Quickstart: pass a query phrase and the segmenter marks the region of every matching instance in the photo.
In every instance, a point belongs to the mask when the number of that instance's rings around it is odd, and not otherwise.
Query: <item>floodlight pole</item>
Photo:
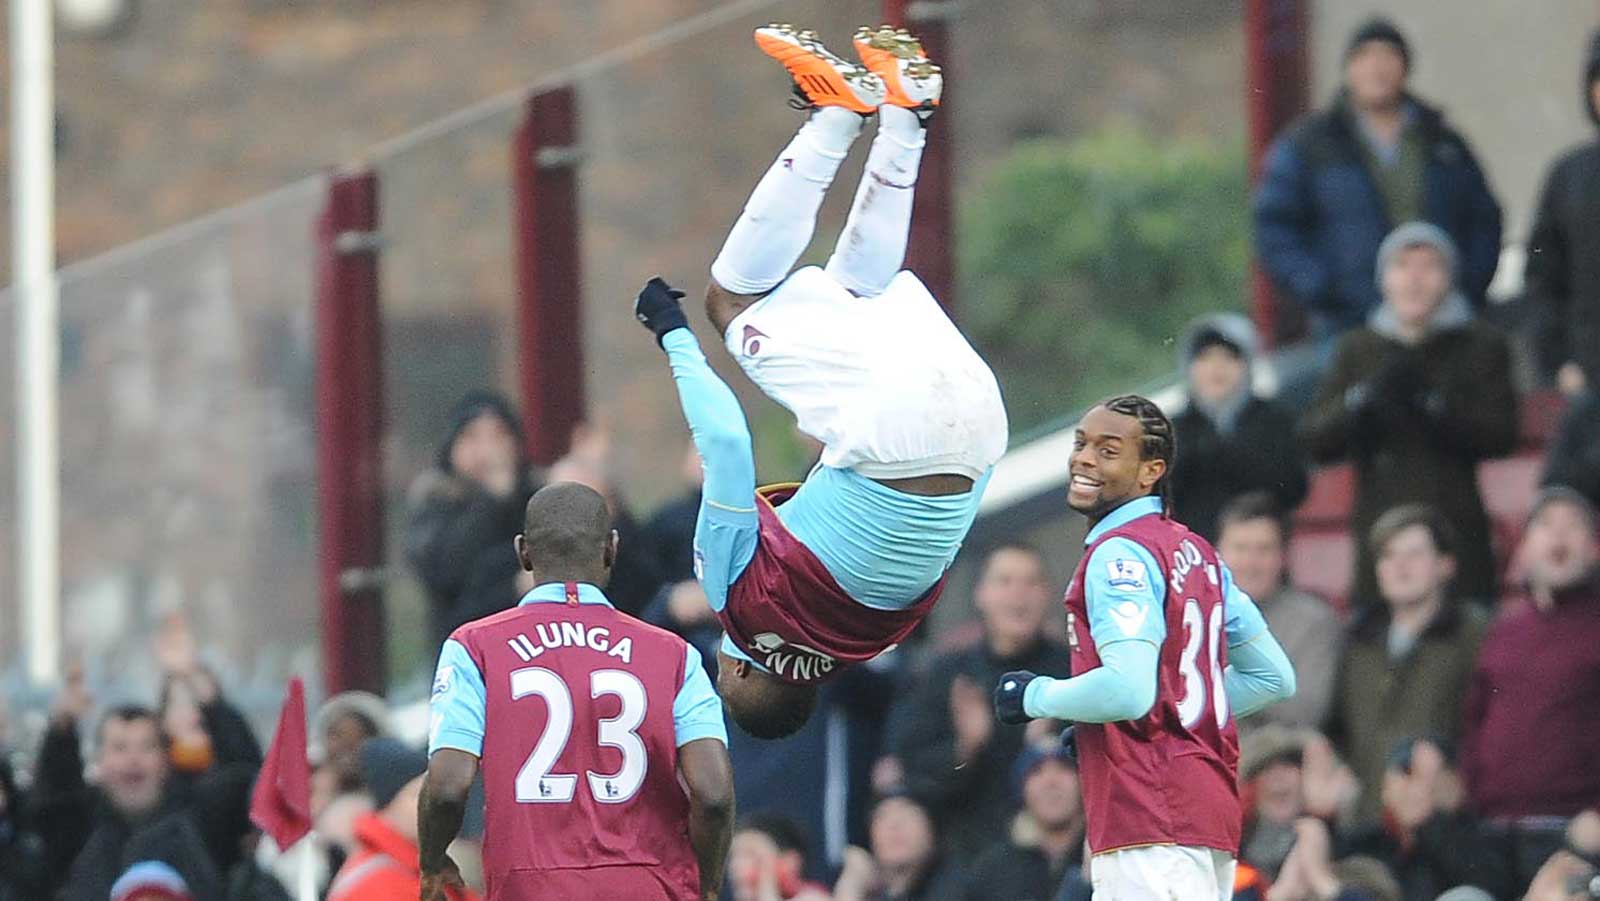
[[[29,680],[38,687],[52,684],[60,675],[59,443],[57,414],[59,366],[58,294],[54,271],[54,133],[52,5],[50,0],[11,0],[9,21],[12,65],[11,139],[12,255],[16,350],[17,522],[17,545],[22,644]]]

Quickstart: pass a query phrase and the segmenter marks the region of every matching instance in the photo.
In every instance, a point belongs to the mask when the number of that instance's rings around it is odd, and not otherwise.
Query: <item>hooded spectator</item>
[[[1338,742],[1364,790],[1359,815],[1365,821],[1375,820],[1381,812],[1381,786],[1391,750],[1415,735],[1429,735],[1453,742],[1459,734],[1462,704],[1484,629],[1482,617],[1447,593],[1456,560],[1450,526],[1435,510],[1412,504],[1389,511],[1371,529],[1370,544],[1377,563],[1381,606],[1365,612],[1352,624],[1336,686],[1331,736]]]
[[[392,736],[393,729],[386,701],[372,693],[360,691],[346,691],[328,698],[318,710],[315,717],[314,734],[321,747],[322,761],[347,781],[359,784],[362,775],[359,754],[362,745],[369,739]]]
[[[808,868],[809,842],[803,826],[792,818],[771,812],[759,812],[743,817],[732,838],[727,873],[727,883],[734,901],[830,901],[831,894],[826,887],[806,880]]]
[[[909,794],[895,794],[881,799],[872,810],[869,823],[870,853],[852,847],[835,888],[834,901],[961,901],[966,897],[967,879],[951,858],[941,848],[937,826],[928,808]]]
[[[355,822],[356,851],[343,866],[329,888],[328,901],[385,901],[418,898],[422,889],[417,838],[419,798],[428,763],[425,753],[388,738],[372,738],[361,747],[360,756],[366,784],[376,811],[361,817]],[[467,901],[476,897],[469,892],[448,889],[447,896],[453,901]]]
[[[1176,454],[1170,475],[1174,516],[1211,542],[1216,542],[1218,512],[1232,498],[1249,492],[1267,492],[1284,512],[1294,510],[1307,492],[1307,475],[1292,416],[1283,408],[1254,394],[1251,383],[1256,341],[1253,328],[1245,317],[1232,313],[1204,316],[1191,324],[1181,346],[1180,366],[1187,383],[1187,408],[1173,418]]]
[[[1509,598],[1502,616],[1490,627],[1479,655],[1466,699],[1463,769],[1474,805],[1504,837],[1508,855],[1518,863],[1518,876],[1525,882],[1561,843],[1561,821],[1600,801],[1600,655],[1600,523],[1595,509],[1581,494],[1560,487],[1545,489],[1536,502],[1523,539],[1521,559],[1526,571],[1526,587]]]
[[[0,756],[0,901],[28,901],[48,897],[50,883],[47,857],[42,839],[29,828],[23,809],[23,799],[19,793],[10,762]]]
[[[943,829],[953,855],[970,861],[1004,836],[1015,811],[1010,769],[1023,747],[1025,728],[996,723],[988,689],[1006,672],[1017,670],[1062,674],[1071,671],[1068,648],[1045,637],[1046,618],[1059,597],[1052,593],[1042,555],[1029,545],[1007,544],[988,552],[974,588],[974,603],[983,626],[983,643],[935,658],[892,713],[890,748],[904,766],[906,787],[926,800]]]
[[[1278,702],[1239,724],[1243,730],[1270,723],[1312,728],[1320,727],[1326,720],[1330,708],[1336,667],[1342,648],[1342,624],[1331,606],[1316,596],[1291,585],[1287,568],[1289,523],[1270,495],[1259,493],[1240,496],[1224,507],[1220,515],[1217,548],[1232,574],[1236,585],[1254,600],[1295,669],[1297,690],[1292,698]]]
[[[1593,187],[1600,182],[1600,140],[1592,140],[1561,155],[1547,171],[1527,244],[1525,290],[1538,326],[1537,348],[1544,368],[1556,374],[1559,387],[1570,396],[1600,389],[1600,193]],[[1592,36],[1582,72],[1581,95],[1584,114],[1600,128],[1600,31]]]
[[[1434,223],[1461,251],[1459,283],[1466,300],[1480,306],[1499,262],[1502,213],[1467,142],[1434,109],[1406,91],[1414,57],[1406,38],[1388,20],[1372,19],[1355,30],[1345,51],[1342,89],[1331,105],[1296,124],[1268,150],[1254,203],[1256,253],[1281,293],[1312,316],[1313,336],[1320,342],[1330,342],[1343,332],[1360,327],[1379,306],[1381,298],[1372,281],[1381,242],[1396,225],[1417,220]]]
[[[1302,435],[1313,456],[1322,463],[1350,459],[1356,468],[1356,496],[1351,519],[1352,533],[1364,537],[1381,512],[1402,504],[1423,503],[1437,509],[1452,523],[1460,541],[1456,587],[1462,596],[1481,601],[1494,597],[1498,582],[1488,520],[1478,488],[1477,467],[1481,460],[1509,453],[1517,441],[1518,417],[1507,342],[1495,329],[1475,321],[1465,298],[1452,285],[1458,257],[1452,240],[1436,226],[1413,222],[1396,229],[1384,242],[1377,263],[1385,300],[1366,326],[1344,335],[1303,424]],[[1358,542],[1352,596],[1357,607],[1371,607],[1377,596],[1370,548]]]
[[[75,718],[57,716],[41,750],[37,779],[39,803],[53,826],[44,832],[51,852],[72,861],[59,896],[64,901],[105,901],[117,879],[137,862],[158,861],[177,871],[197,898],[216,898],[223,892],[218,866],[205,840],[203,810],[218,803],[218,799],[196,794],[184,796],[171,784],[168,742],[155,712],[140,706],[114,707],[103,716],[96,738],[96,787],[85,786]]]
[[[537,487],[525,455],[525,440],[517,417],[508,401],[494,393],[479,391],[467,394],[454,409],[434,467],[413,483],[404,541],[405,555],[426,587],[433,646],[439,646],[458,625],[513,606],[518,596],[516,580],[519,570],[511,543],[520,530],[525,505]]]
[[[1515,882],[1505,857],[1490,843],[1464,805],[1465,794],[1446,747],[1431,739],[1404,739],[1392,752],[1378,789],[1384,814],[1381,823],[1365,826],[1337,843],[1342,855],[1362,855],[1381,861],[1396,876],[1406,901],[1430,901],[1453,887],[1474,886],[1496,897],[1509,897],[1527,881]]]
[[[1084,871],[1085,818],[1076,762],[1056,741],[1024,750],[1013,768],[1014,790],[1022,809],[1013,820],[1007,840],[993,847],[976,861],[968,888],[968,901],[1031,901],[1035,899],[1089,899],[1093,891]]]

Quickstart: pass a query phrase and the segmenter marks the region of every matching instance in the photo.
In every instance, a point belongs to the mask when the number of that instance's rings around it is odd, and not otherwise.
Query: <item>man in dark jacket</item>
[[[1552,164],[1545,177],[1527,247],[1525,290],[1538,326],[1538,351],[1544,368],[1555,373],[1563,392],[1574,396],[1586,387],[1592,391],[1600,389],[1600,141],[1591,141],[1564,154]],[[1585,63],[1582,87],[1585,114],[1600,127],[1600,32],[1595,33]]]
[[[1451,522],[1459,539],[1457,594],[1480,601],[1495,597],[1497,581],[1489,524],[1477,483],[1477,463],[1513,450],[1518,430],[1517,401],[1511,378],[1509,346],[1502,334],[1475,320],[1466,299],[1452,287],[1452,275],[1457,269],[1454,245],[1443,231],[1427,223],[1407,223],[1385,239],[1379,255],[1379,278],[1385,298],[1366,326],[1346,334],[1338,343],[1333,361],[1302,424],[1302,437],[1313,457],[1322,463],[1350,459],[1356,467],[1356,496],[1350,526],[1354,536],[1366,536],[1380,513],[1399,504],[1422,503],[1437,509]],[[1371,549],[1358,539],[1352,598],[1356,606],[1370,606],[1376,598]]]
[[[1218,512],[1232,499],[1250,492],[1267,492],[1282,511],[1294,511],[1307,492],[1307,474],[1292,415],[1277,405],[1257,396],[1251,388],[1251,373],[1255,352],[1255,334],[1249,321],[1239,314],[1217,314],[1200,318],[1191,324],[1182,343],[1180,363],[1187,382],[1187,408],[1173,418],[1176,452],[1171,478],[1174,516],[1209,541],[1216,543]]]
[[[64,901],[105,901],[118,877],[136,863],[159,860],[177,871],[197,898],[220,898],[224,886],[206,842],[198,810],[210,799],[180,792],[171,784],[167,741],[155,713],[143,707],[125,706],[111,709],[102,719],[97,738],[96,787],[85,786],[75,718],[61,713],[55,718],[41,748],[37,790],[41,813],[38,823],[53,857],[70,862],[59,896]]]
[[[1033,547],[1008,544],[991,552],[983,563],[973,597],[984,627],[983,644],[934,659],[892,715],[890,748],[903,764],[907,789],[926,799],[957,859],[970,860],[1003,838],[1015,810],[1010,777],[1011,766],[1023,746],[1024,728],[996,723],[987,689],[1005,673],[1016,669],[1064,676],[1071,670],[1068,649],[1045,638],[1044,621],[1053,601],[1042,556]]]
[[[1456,565],[1450,526],[1438,512],[1416,504],[1389,510],[1372,529],[1369,540],[1379,560],[1380,607],[1361,614],[1352,625],[1336,682],[1334,706],[1329,731],[1363,789],[1358,815],[1364,823],[1378,820],[1383,798],[1378,790],[1392,750],[1403,740],[1423,734],[1454,742],[1460,731],[1462,704],[1485,628],[1482,616],[1449,594],[1450,577]]]
[[[1524,884],[1562,842],[1563,822],[1600,799],[1600,680],[1600,515],[1586,499],[1567,488],[1548,488],[1538,497],[1524,535],[1521,557],[1526,566],[1527,589],[1511,598],[1485,638],[1466,698],[1462,750],[1463,770],[1474,806],[1497,828]],[[1536,753],[1522,753],[1531,737],[1538,741]]]
[[[440,645],[455,627],[514,605],[518,595],[516,580],[519,571],[511,541],[521,528],[524,509],[537,486],[531,474],[520,424],[508,401],[496,394],[478,391],[467,394],[456,406],[434,468],[421,476],[412,487],[404,541],[405,555],[427,589],[433,645]]]
[[[0,754],[0,901],[32,901],[49,897],[49,876],[45,849],[42,839],[31,830],[24,807],[24,800],[19,793],[9,761]]]
[[[1440,225],[1461,250],[1460,287],[1470,301],[1480,305],[1497,266],[1501,239],[1501,212],[1466,141],[1431,107],[1405,92],[1412,57],[1405,39],[1392,23],[1375,18],[1356,30],[1346,50],[1343,89],[1331,107],[1308,117],[1275,142],[1267,155],[1254,204],[1257,255],[1279,289],[1312,316],[1314,338],[1324,342],[1363,323],[1381,300],[1371,281],[1376,253],[1385,234],[1401,223],[1419,219]]]

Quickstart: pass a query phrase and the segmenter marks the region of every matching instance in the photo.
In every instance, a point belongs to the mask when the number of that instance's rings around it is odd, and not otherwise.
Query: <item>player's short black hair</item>
[[[738,824],[736,832],[758,832],[768,837],[781,852],[797,852],[803,861],[809,860],[810,838],[805,826],[793,818],[774,811],[763,810],[743,815]]]
[[[1236,496],[1223,505],[1218,515],[1217,532],[1219,538],[1230,525],[1262,519],[1270,520],[1277,528],[1281,539],[1286,545],[1291,533],[1291,524],[1278,502],[1270,493],[1263,491],[1253,491]]]
[[[1369,549],[1374,557],[1382,556],[1385,548],[1399,533],[1415,526],[1420,526],[1428,532],[1437,552],[1446,556],[1454,556],[1456,552],[1456,538],[1454,530],[1444,515],[1435,508],[1426,504],[1415,503],[1396,506],[1379,516],[1369,531]]]
[[[536,572],[567,569],[575,565],[588,565],[600,560],[606,551],[612,530],[610,510],[603,496],[592,488],[575,482],[558,482],[545,486],[533,495],[526,506],[523,534],[529,558]]]
[[[817,687],[789,683],[775,677],[769,676],[762,680],[762,688],[756,694],[746,694],[742,702],[730,703],[725,695],[723,706],[739,728],[754,738],[768,740],[785,738],[799,731],[811,717],[817,707]]]
[[[106,726],[113,722],[129,722],[148,721],[156,731],[159,742],[164,749],[170,747],[170,739],[156,711],[145,705],[132,703],[126,703],[110,707],[101,715],[96,732],[96,744],[103,743]]]
[[[1171,471],[1176,449],[1175,430],[1170,419],[1155,402],[1141,395],[1122,395],[1105,400],[1099,405],[1112,412],[1132,417],[1138,421],[1142,429],[1140,448],[1141,459],[1159,459],[1167,464],[1167,471],[1153,487],[1156,494],[1161,498],[1166,513],[1170,515],[1172,506],[1171,489]]]

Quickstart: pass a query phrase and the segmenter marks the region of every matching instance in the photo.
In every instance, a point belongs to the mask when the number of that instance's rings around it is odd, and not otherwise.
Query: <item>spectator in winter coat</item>
[[[1064,676],[1071,670],[1068,648],[1045,637],[1045,617],[1055,602],[1040,552],[1025,545],[1002,545],[985,558],[974,591],[974,601],[983,624],[984,640],[978,647],[954,651],[933,660],[892,713],[890,748],[904,767],[906,787],[927,802],[944,831],[951,852],[962,860],[971,860],[1003,836],[1015,811],[1010,769],[1024,744],[1025,728],[996,723],[987,687],[996,683],[1003,673],[1021,669]]]
[[[223,893],[220,872],[205,841],[207,810],[228,802],[202,793],[198,787],[186,793],[171,783],[167,740],[154,711],[134,706],[114,707],[104,715],[96,737],[98,785],[85,786],[75,719],[82,707],[69,699],[58,711],[42,747],[36,780],[41,814],[39,822],[51,854],[71,861],[58,897],[64,901],[105,901],[117,879],[136,863],[158,860],[177,871],[197,898],[217,898]],[[68,694],[82,689],[69,681]]]
[[[1046,901],[1089,901],[1092,891],[1085,868],[1085,820],[1076,762],[1057,742],[1026,748],[1013,767],[1014,787],[1023,807],[1012,822],[1008,837],[980,857],[974,865],[967,895],[968,901]]]
[[[1378,271],[1385,298],[1367,325],[1340,338],[1333,362],[1302,425],[1302,437],[1314,457],[1322,463],[1350,459],[1356,468],[1356,496],[1351,521],[1353,535],[1366,536],[1380,513],[1400,504],[1421,503],[1435,508],[1450,521],[1460,539],[1456,593],[1480,601],[1495,597],[1498,582],[1489,524],[1476,481],[1479,461],[1504,454],[1514,448],[1518,427],[1517,403],[1510,370],[1510,352],[1505,338],[1489,326],[1475,322],[1465,298],[1451,285],[1458,264],[1454,245],[1444,232],[1426,223],[1410,223],[1395,230],[1382,244]],[[1352,598],[1357,608],[1372,606],[1376,598],[1371,549],[1358,541]]]
[[[1600,141],[1591,141],[1564,154],[1552,164],[1545,177],[1527,246],[1525,290],[1538,326],[1537,350],[1543,367],[1557,375],[1558,386],[1571,397],[1585,390],[1600,391]],[[1600,31],[1592,38],[1583,73],[1582,98],[1585,114],[1600,128]]]
[[[489,392],[471,392],[457,404],[434,466],[412,485],[404,542],[405,555],[426,587],[433,644],[439,646],[456,626],[512,606],[518,598],[516,581],[519,570],[511,544],[521,527],[525,505],[537,487],[525,455],[525,444],[518,418],[505,398]]]
[[[1200,318],[1192,323],[1183,341],[1180,360],[1187,384],[1187,408],[1173,418],[1176,454],[1171,473],[1174,516],[1211,542],[1216,542],[1218,513],[1230,499],[1249,492],[1267,492],[1283,511],[1292,511],[1304,498],[1308,487],[1304,456],[1298,444],[1293,417],[1281,407],[1252,393],[1251,373],[1255,352],[1255,336],[1250,321],[1237,314],[1218,314]]]
[[[366,741],[360,752],[367,788],[373,799],[376,812],[361,817],[355,824],[357,850],[345,863],[329,888],[328,901],[388,901],[420,898],[421,888],[418,841],[418,802],[427,765],[426,755],[393,739],[377,738]],[[446,889],[449,901],[468,901],[476,897],[466,890]]]
[[[1368,822],[1381,813],[1380,787],[1392,750],[1402,741],[1422,734],[1453,742],[1459,733],[1462,703],[1484,631],[1484,623],[1475,608],[1466,607],[1447,593],[1455,563],[1450,525],[1436,511],[1413,504],[1389,511],[1374,525],[1369,539],[1378,562],[1378,583],[1383,606],[1362,613],[1352,625],[1336,685],[1330,736],[1338,743],[1363,789],[1359,818]]]
[[[31,830],[9,761],[0,756],[0,901],[31,901],[48,897],[50,884],[48,866],[43,840]]]
[[[703,589],[695,577],[693,541],[700,503],[703,472],[700,457],[691,442],[683,462],[684,492],[658,509],[645,526],[646,541],[656,552],[656,569],[661,585],[639,616],[647,622],[667,629],[682,637],[700,652],[703,664],[714,681],[717,656],[722,630]]]
[[[1342,625],[1335,611],[1323,600],[1290,584],[1287,568],[1288,524],[1273,498],[1261,492],[1237,497],[1221,510],[1217,550],[1232,572],[1235,584],[1255,601],[1296,670],[1296,691],[1293,697],[1272,705],[1239,724],[1242,730],[1269,723],[1317,729],[1325,721],[1331,704],[1334,678],[1342,647]]]
[[[1524,883],[1561,843],[1561,821],[1600,801],[1600,665],[1600,521],[1592,504],[1571,489],[1549,488],[1537,500],[1523,540],[1521,559],[1526,568],[1526,589],[1512,598],[1486,635],[1466,698],[1462,748],[1463,770],[1474,806],[1505,834],[1508,855],[1516,860]],[[1537,740],[1537,752],[1525,753],[1529,740]]]
[[[1600,390],[1587,389],[1574,398],[1561,421],[1557,434],[1548,449],[1542,483],[1547,486],[1562,485],[1582,493],[1593,504],[1600,505]]]
[[[1356,29],[1345,51],[1343,88],[1331,107],[1307,117],[1274,143],[1267,154],[1254,205],[1256,253],[1280,291],[1311,315],[1314,337],[1322,343],[1363,324],[1381,302],[1371,278],[1381,241],[1398,224],[1418,220],[1435,223],[1461,251],[1459,285],[1467,301],[1480,306],[1497,267],[1501,238],[1501,211],[1467,142],[1447,124],[1441,114],[1406,91],[1412,60],[1410,45],[1392,23],[1375,18]]]

